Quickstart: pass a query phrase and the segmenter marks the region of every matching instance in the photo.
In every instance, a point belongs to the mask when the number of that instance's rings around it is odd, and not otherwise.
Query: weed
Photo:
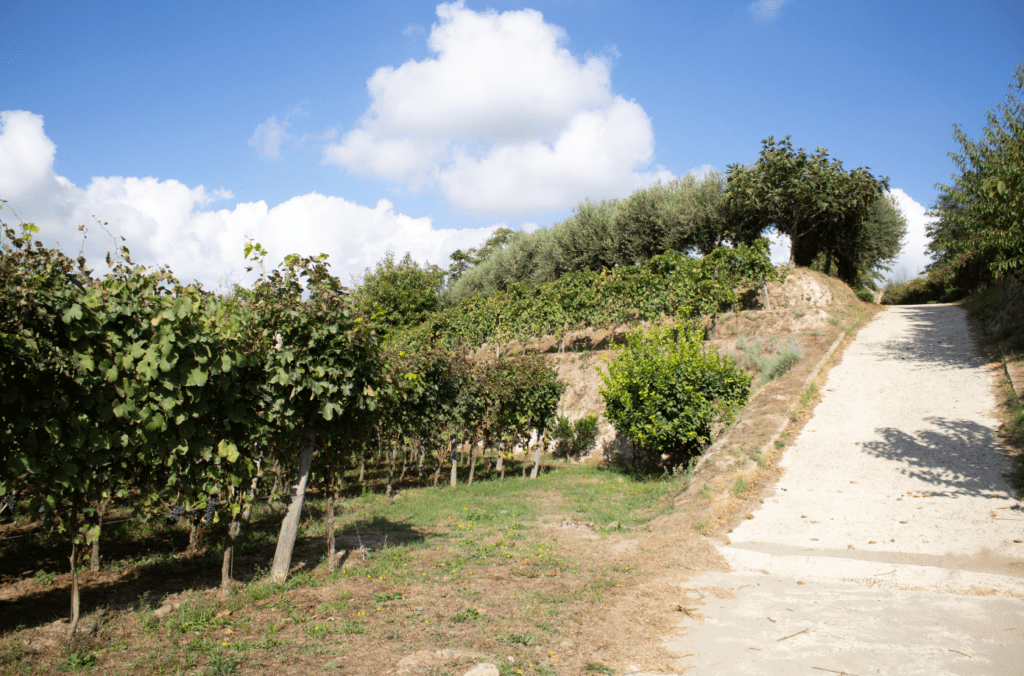
[[[796,410],[791,410],[788,414],[790,421],[795,423],[799,420],[799,416]]]
[[[741,476],[737,478],[732,487],[732,493],[736,496],[740,495],[748,488],[748,484],[745,478]]]
[[[50,573],[43,570],[39,570],[34,575],[32,579],[37,584],[44,586],[52,585],[57,576],[57,573]]]
[[[817,392],[817,384],[812,382],[809,386],[802,391],[800,395],[800,405],[805,408],[814,398]]]
[[[774,356],[762,358],[757,364],[761,373],[761,384],[764,384],[781,376],[790,370],[804,355],[804,350],[793,338],[789,338],[785,344],[776,348]]]
[[[583,669],[586,674],[597,674],[610,675],[615,674],[615,670],[599,662],[591,662],[586,664]]]
[[[779,439],[774,442],[775,449],[781,449],[785,447],[785,443],[783,440]]]
[[[324,639],[330,632],[326,623],[327,622],[308,625],[306,631],[307,635],[315,639]]]
[[[704,535],[711,531],[712,525],[710,517],[705,517],[693,525],[693,530],[699,534]]]
[[[204,676],[222,676],[238,672],[238,663],[232,658],[225,655],[214,655],[203,672]]]
[[[505,641],[512,645],[520,645],[529,646],[534,645],[537,641],[536,637],[532,634],[528,633],[511,633],[505,636]]]
[[[466,608],[452,616],[451,621],[454,623],[458,623],[466,621],[475,621],[481,617],[480,613],[476,610],[472,608]]]
[[[389,601],[403,599],[404,597],[401,592],[377,592],[373,595],[375,601],[379,603],[385,603]]]
[[[172,614],[167,622],[168,629],[173,633],[182,634],[189,632],[202,632],[214,627],[226,625],[229,621],[222,617],[216,617],[219,606],[215,598],[204,596],[191,596]]]
[[[340,633],[352,635],[359,635],[367,633],[364,626],[360,621],[349,621],[342,625],[341,628]]]
[[[75,652],[68,656],[60,666],[59,671],[70,671],[91,668],[97,666],[97,659],[96,654]]]
[[[829,323],[835,326],[839,325],[841,322],[841,320],[837,318],[833,317],[832,317],[828,319]]]
[[[702,500],[707,500],[711,498],[712,494],[712,490],[709,484],[705,483],[702,488],[698,491],[696,495],[697,499]]]
[[[141,597],[136,612],[139,624],[144,633],[151,634],[157,627],[159,622],[155,615],[149,596],[149,592],[145,592]]]

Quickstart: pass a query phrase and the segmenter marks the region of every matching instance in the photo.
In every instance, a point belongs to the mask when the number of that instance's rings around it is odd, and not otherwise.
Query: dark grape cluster
[[[183,505],[175,505],[167,516],[168,522],[173,525],[178,523],[180,519],[186,515],[187,511]]]
[[[211,498],[208,502],[204,516],[203,522],[205,526],[209,526],[212,524],[217,503],[217,500]]]
[[[15,494],[11,494],[0,498],[0,513],[13,513],[15,510],[17,502]]]

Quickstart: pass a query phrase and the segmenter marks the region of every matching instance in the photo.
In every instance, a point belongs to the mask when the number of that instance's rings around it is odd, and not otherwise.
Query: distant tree
[[[1024,90],[1024,62],[1017,67],[1010,85],[1007,100],[988,113],[981,140],[972,141],[957,124],[953,128],[953,137],[961,146],[960,153],[949,153],[961,174],[953,177],[952,185],[937,184],[940,194],[931,214],[939,219],[928,231],[932,238],[931,254],[939,262],[981,266],[994,276],[1024,267],[1024,100],[1019,96]]]
[[[813,156],[802,149],[795,150],[788,136],[778,142],[772,137],[764,140],[760,158],[751,166],[729,165],[726,204],[733,229],[750,235],[759,234],[770,228],[788,236],[791,242],[791,265],[811,266],[818,254],[825,254],[829,269],[834,262],[839,277],[850,284],[856,284],[863,246],[866,240],[865,228],[877,200],[883,198],[888,182],[887,178],[877,179],[864,167],[846,171],[839,160],[831,159],[825,149],[819,147]]]
[[[468,249],[464,251],[460,249],[455,250],[450,256],[452,262],[448,270],[448,287],[452,286],[468,271],[488,259],[497,252],[507,247],[510,241],[520,233],[505,227],[501,227],[496,229],[481,247]]]
[[[378,262],[373,270],[367,268],[362,282],[353,294],[357,304],[364,312],[389,330],[399,329],[418,324],[441,307],[440,293],[445,277],[444,270],[435,265],[428,264],[421,266],[407,253],[400,261],[396,261],[393,252],[387,252],[384,259]]]

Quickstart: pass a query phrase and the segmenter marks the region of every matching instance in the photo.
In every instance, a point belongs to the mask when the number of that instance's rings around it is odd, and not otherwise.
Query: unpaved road
[[[682,585],[681,605],[694,609],[664,644],[679,656],[672,669],[699,674],[774,674],[827,676],[831,673],[866,674],[1024,674],[1024,505],[1013,497],[1005,476],[1011,464],[996,446],[993,377],[975,350],[962,308],[932,305],[890,308],[864,327],[828,376],[819,405],[796,441],[782,456],[784,475],[762,506],[718,547],[733,572],[701,574]]]

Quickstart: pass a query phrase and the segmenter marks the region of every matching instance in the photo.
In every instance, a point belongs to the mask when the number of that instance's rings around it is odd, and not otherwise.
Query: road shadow
[[[930,417],[925,420],[938,429],[925,429],[912,434],[896,428],[880,428],[875,431],[882,436],[882,441],[864,442],[859,445],[870,454],[905,465],[898,470],[907,476],[925,481],[933,486],[932,492],[936,494],[980,496],[1007,491],[1009,487],[1005,474],[1010,470],[1010,463],[999,449],[993,430],[970,420],[954,420],[938,417]]]
[[[919,362],[927,364],[930,369],[935,366],[958,369],[978,367],[984,362],[979,358],[977,347],[971,336],[963,309],[952,305],[921,305],[890,308],[889,312],[900,312],[907,316],[908,332],[898,339],[868,343],[873,352],[889,360]],[[950,314],[959,314],[958,320],[953,318]]]

